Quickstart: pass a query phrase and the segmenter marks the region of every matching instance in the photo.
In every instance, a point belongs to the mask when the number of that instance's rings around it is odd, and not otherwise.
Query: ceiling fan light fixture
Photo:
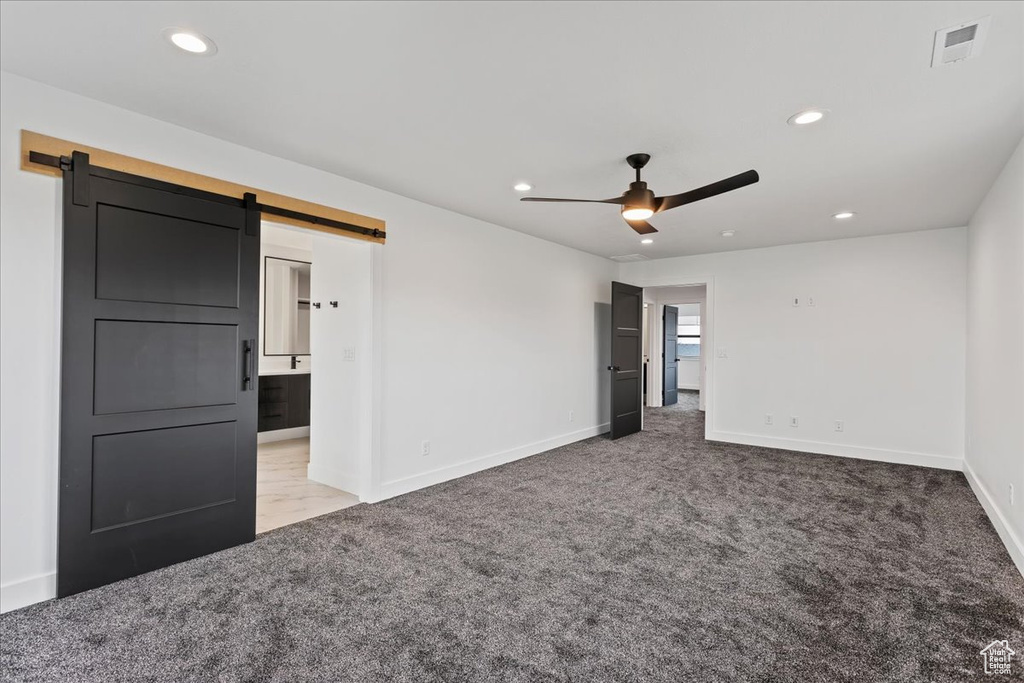
[[[646,220],[654,215],[654,211],[652,209],[645,207],[633,207],[625,206],[622,211],[621,214],[623,218],[629,221]]]
[[[658,229],[646,221],[655,214],[719,195],[759,182],[759,174],[753,169],[689,191],[672,195],[656,196],[641,177],[641,171],[650,159],[650,154],[638,153],[626,157],[627,164],[636,172],[635,181],[631,182],[628,190],[618,197],[606,199],[578,199],[551,197],[520,197],[521,202],[575,202],[619,205],[622,217],[635,232],[641,235],[657,233]]]

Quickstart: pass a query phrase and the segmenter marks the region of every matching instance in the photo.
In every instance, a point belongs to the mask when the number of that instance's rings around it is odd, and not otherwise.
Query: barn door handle
[[[243,374],[242,387],[243,391],[252,389],[254,356],[253,349],[255,340],[250,339],[243,341]]]

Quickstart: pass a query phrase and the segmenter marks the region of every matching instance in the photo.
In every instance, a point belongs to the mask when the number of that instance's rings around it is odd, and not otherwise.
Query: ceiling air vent
[[[631,262],[649,260],[647,256],[640,254],[627,254],[629,255],[611,256],[611,260],[619,262]]]
[[[965,60],[977,56],[980,52],[987,35],[990,17],[985,17],[981,19],[941,29],[936,31],[931,65],[933,68]]]

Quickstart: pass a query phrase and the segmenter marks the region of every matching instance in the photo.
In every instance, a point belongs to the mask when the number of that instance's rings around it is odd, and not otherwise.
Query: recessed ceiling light
[[[721,236],[723,237],[730,238],[734,236],[736,231],[732,230],[725,230],[721,232]]]
[[[791,125],[805,125],[814,123],[819,121],[824,117],[828,110],[818,108],[814,108],[799,112],[790,117],[787,122]]]
[[[521,192],[525,192],[531,190],[533,186],[528,183],[524,182],[520,182],[514,185],[514,190]]]
[[[852,218],[856,213],[849,211],[843,211],[833,215],[833,218],[839,220],[843,220]]]
[[[655,241],[654,240],[650,238],[646,238],[641,240],[641,244],[651,244]]]
[[[217,48],[214,42],[207,37],[195,31],[176,27],[170,27],[162,31],[163,36],[178,48],[189,53],[197,55],[210,56],[217,52]]]

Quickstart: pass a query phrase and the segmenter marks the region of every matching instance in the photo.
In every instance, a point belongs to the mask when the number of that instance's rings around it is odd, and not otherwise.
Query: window
[[[678,321],[677,355],[679,358],[692,357],[699,357],[701,338],[700,315],[694,316],[679,316]]]

